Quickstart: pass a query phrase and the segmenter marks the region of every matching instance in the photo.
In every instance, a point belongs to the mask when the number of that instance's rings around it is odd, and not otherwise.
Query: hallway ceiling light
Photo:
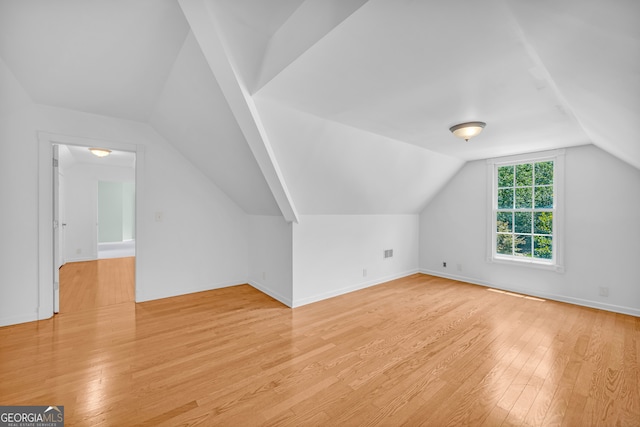
[[[483,122],[476,121],[472,122],[467,122],[455,125],[450,128],[450,131],[456,136],[465,139],[466,142],[471,138],[481,133],[486,124]]]
[[[108,156],[111,152],[112,151],[107,149],[101,148],[89,148],[89,151],[93,154],[98,157],[104,157]]]

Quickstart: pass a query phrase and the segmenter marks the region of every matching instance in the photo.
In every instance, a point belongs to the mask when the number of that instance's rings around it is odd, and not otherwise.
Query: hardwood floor
[[[136,299],[134,295],[135,289],[135,257],[126,257],[124,258],[103,259],[91,261],[67,263],[60,270],[60,313],[69,313],[126,302],[132,302]]]
[[[605,425],[640,426],[640,318],[548,301],[489,291],[485,288],[419,274],[292,310],[247,285],[137,304],[129,302],[59,315],[50,320],[0,328],[0,404],[65,405],[66,426],[110,426],[114,425],[189,426],[408,425],[489,425],[559,425],[576,426]]]

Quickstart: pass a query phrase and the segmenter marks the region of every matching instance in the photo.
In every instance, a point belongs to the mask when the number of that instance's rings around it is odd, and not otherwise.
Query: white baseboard
[[[640,309],[635,308],[604,303],[597,301],[588,300],[555,294],[550,294],[525,288],[521,288],[492,283],[486,281],[460,276],[424,269],[420,269],[421,273],[450,279],[472,284],[523,294],[546,299],[592,308],[640,317]]]
[[[155,290],[148,291],[139,288],[138,284],[136,284],[136,295],[135,302],[137,303],[167,298],[195,293],[239,285],[248,283],[243,279],[241,280],[228,281],[202,286],[196,286],[188,288],[154,291]]]
[[[292,307],[292,300],[279,294],[279,293],[271,289],[265,285],[253,280],[249,280],[248,284],[263,293],[289,307]]]
[[[345,287],[339,289],[316,295],[299,299],[294,299],[292,307],[298,307],[320,301],[330,298],[373,286],[412,275],[421,271],[417,269],[412,269],[412,270],[383,277]]]

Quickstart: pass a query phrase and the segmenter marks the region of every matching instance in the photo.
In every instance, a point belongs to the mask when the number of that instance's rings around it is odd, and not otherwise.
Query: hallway
[[[135,301],[135,257],[104,259],[91,261],[67,263],[60,270],[60,313],[72,313],[121,303]]]

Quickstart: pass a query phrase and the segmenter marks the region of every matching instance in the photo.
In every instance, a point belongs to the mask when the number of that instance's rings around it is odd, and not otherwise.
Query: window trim
[[[487,262],[499,264],[516,265],[554,271],[560,273],[564,273],[564,206],[565,202],[564,187],[564,169],[565,149],[555,150],[511,156],[487,159],[487,188],[488,198],[487,221]],[[554,203],[555,209],[553,221],[553,260],[545,260],[521,257],[503,256],[496,253],[496,234],[495,219],[497,208],[497,176],[496,171],[498,166],[540,162],[554,160]]]

